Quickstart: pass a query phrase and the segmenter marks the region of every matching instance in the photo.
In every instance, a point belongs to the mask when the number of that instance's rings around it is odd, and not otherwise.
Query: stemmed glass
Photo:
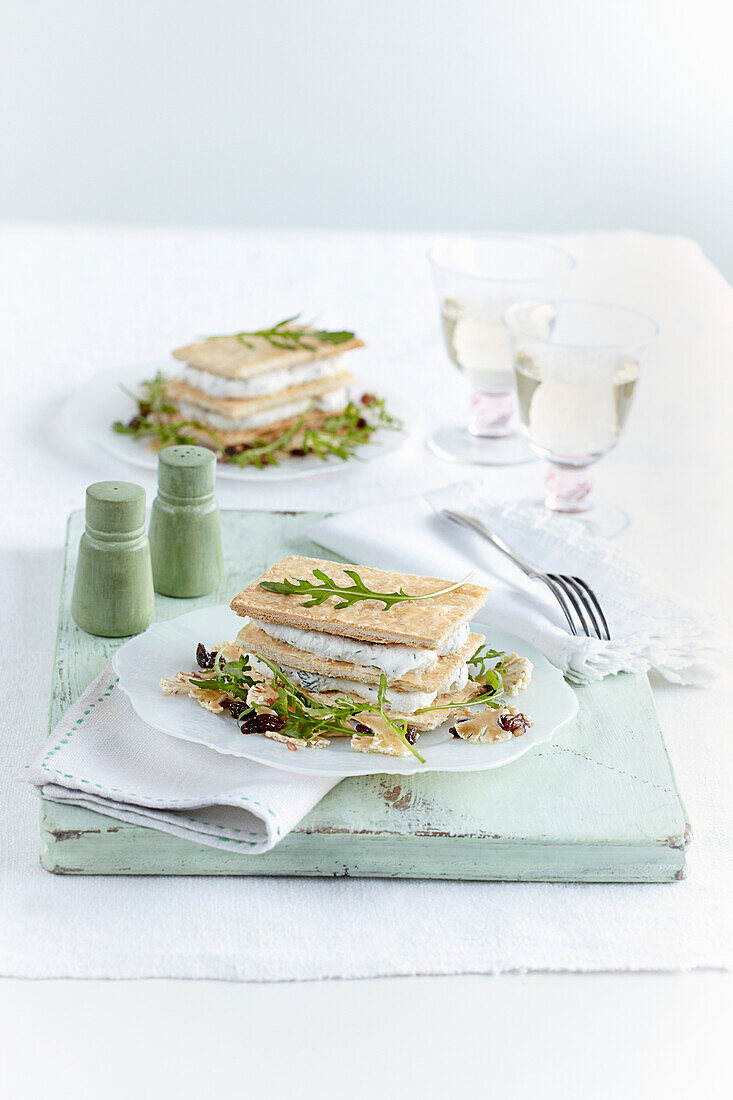
[[[607,502],[596,502],[592,496],[593,481],[588,468],[616,446],[626,422],[644,355],[659,329],[655,321],[636,311],[607,304],[567,300],[554,302],[552,324],[547,323],[547,303],[541,301],[518,303],[504,311],[503,323],[511,345],[516,381],[521,429],[534,453],[549,461],[544,502],[534,502],[554,512],[580,516],[592,522],[597,531],[610,537],[627,527],[629,517],[622,509]]]
[[[518,301],[529,299],[553,300],[564,277],[575,267],[575,259],[561,248],[516,235],[483,235],[446,238],[436,243],[428,252],[440,304],[444,335],[449,357],[471,386],[467,423],[442,426],[429,437],[429,445],[440,457],[477,464],[502,465],[532,461],[535,457],[514,427],[516,405],[515,386],[509,340],[501,321],[504,310]],[[548,304],[548,325],[551,321],[552,307]]]

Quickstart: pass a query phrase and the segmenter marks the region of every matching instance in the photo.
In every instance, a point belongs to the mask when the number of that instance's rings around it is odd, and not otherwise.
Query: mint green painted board
[[[41,864],[49,871],[72,874],[296,875],[402,877],[520,881],[609,881],[664,882],[684,878],[690,833],[645,676],[620,676],[578,689],[579,716],[558,733],[553,742],[496,771],[455,775],[367,776],[342,781],[272,852],[258,856],[220,851],[147,828],[130,825],[90,811],[43,800],[41,827]],[[219,591],[191,601],[156,596],[156,618],[165,619],[207,604],[227,602],[236,591],[284,554],[322,554],[302,533],[316,513],[222,512],[226,580]],[[75,512],[70,518],[50,716],[51,726],[104,666],[120,641],[87,636],[75,627],[67,609],[83,515]]]

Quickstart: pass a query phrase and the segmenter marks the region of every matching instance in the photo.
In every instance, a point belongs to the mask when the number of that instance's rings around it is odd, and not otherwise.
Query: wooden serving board
[[[148,828],[131,825],[88,810],[42,801],[41,863],[49,871],[70,874],[123,874],[364,876],[525,881],[609,881],[664,882],[684,878],[690,833],[645,675],[622,675],[578,689],[578,717],[559,731],[551,743],[541,746],[507,767],[480,773],[367,776],[343,780],[270,853],[255,855],[221,851]],[[275,560],[287,554],[322,556],[322,551],[303,534],[304,527],[322,514],[231,511],[222,513],[226,575],[222,588],[208,597],[186,601],[157,596],[157,619],[168,619],[201,606],[223,603]],[[85,635],[70,618],[69,603],[83,514],[77,511],[70,518],[49,723],[53,725],[109,660],[119,641]]]

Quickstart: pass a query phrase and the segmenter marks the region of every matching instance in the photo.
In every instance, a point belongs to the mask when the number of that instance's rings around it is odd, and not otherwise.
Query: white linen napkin
[[[37,787],[42,795],[54,801],[84,807],[133,824],[148,826],[215,848],[258,854],[271,850],[338,781],[327,777],[302,776],[281,771],[162,734],[143,723],[135,713],[126,695],[117,688],[117,678],[109,665],[62,718],[32,764],[28,765],[21,777]]]
[[[479,484],[466,482],[441,489],[428,495],[338,514],[312,525],[307,532],[316,542],[353,562],[364,562],[399,571],[457,579],[473,568],[475,581],[491,588],[489,599],[479,618],[515,634],[536,646],[575,683],[588,683],[618,672],[641,672],[655,667],[668,681],[705,686],[717,675],[718,651],[712,640],[710,625],[676,603],[657,596],[610,542],[592,534],[576,521],[543,514],[541,510],[492,501]],[[444,507],[478,517],[536,569],[580,576],[593,588],[609,622],[611,642],[570,635],[561,610],[545,585],[529,579],[499,551],[473,533],[446,522],[438,514]]]

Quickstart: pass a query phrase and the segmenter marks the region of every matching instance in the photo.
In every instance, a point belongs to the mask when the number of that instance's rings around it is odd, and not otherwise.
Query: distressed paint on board
[[[490,772],[415,776],[364,776],[342,781],[272,852],[257,856],[219,851],[148,828],[126,824],[87,810],[43,802],[41,863],[49,870],[72,874],[278,874],[565,881],[669,881],[683,877],[690,834],[660,730],[648,682],[645,676],[617,676],[579,689],[579,715],[546,744],[505,768]],[[185,601],[156,597],[156,617],[163,620],[200,606],[224,602],[277,558],[289,553],[321,554],[301,531],[317,514],[230,512],[222,513],[226,578],[221,588],[207,597]],[[68,602],[82,513],[73,513],[70,521],[50,722],[51,726],[106,663],[119,642],[85,635],[70,620]]]

